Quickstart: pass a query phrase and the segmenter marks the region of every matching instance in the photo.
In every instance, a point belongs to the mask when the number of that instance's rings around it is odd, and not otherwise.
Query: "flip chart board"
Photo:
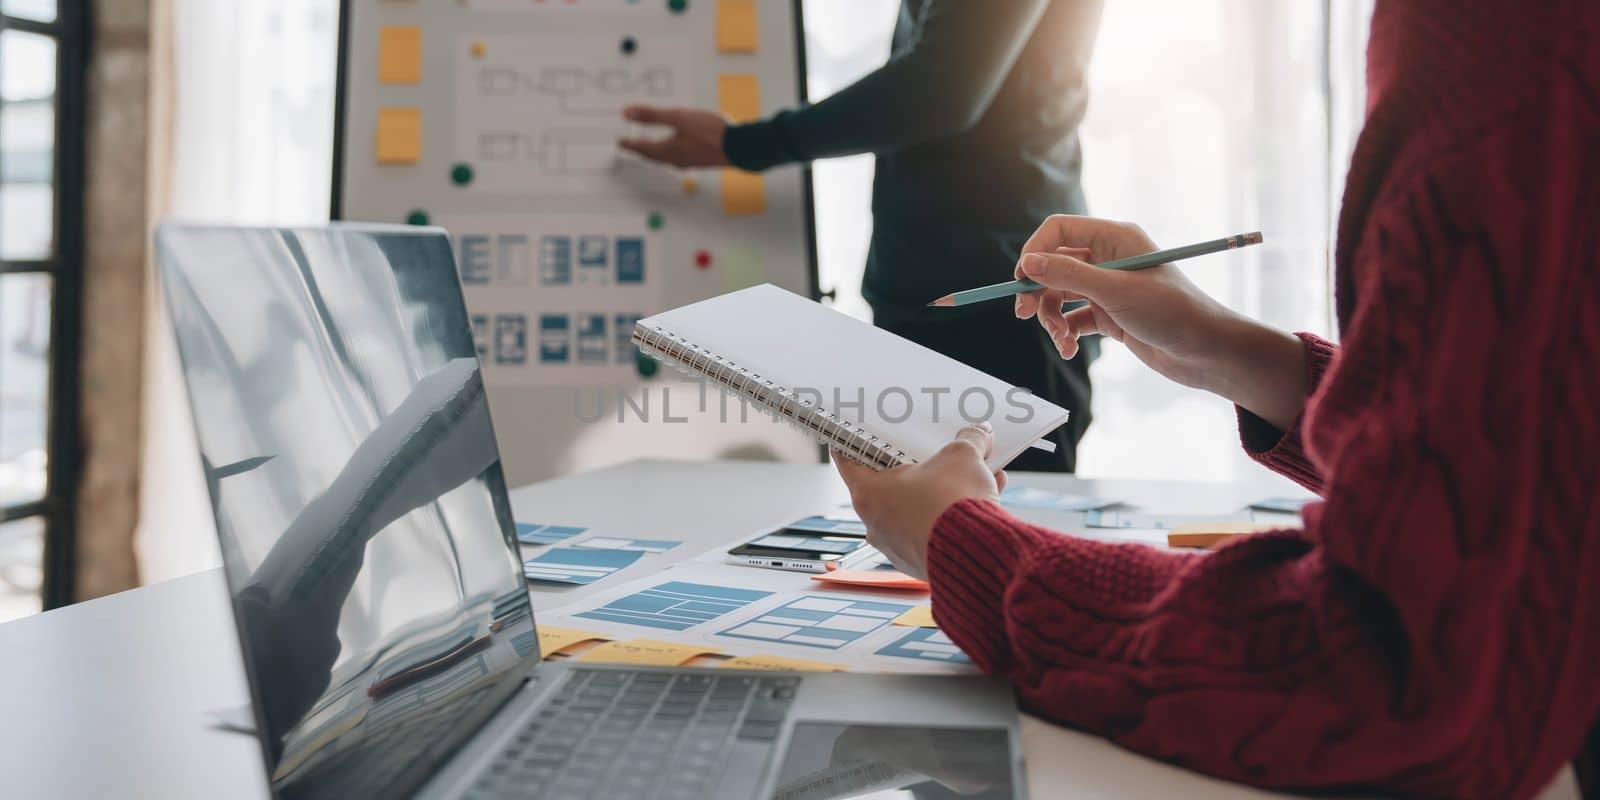
[[[715,109],[736,121],[759,118],[804,100],[800,4],[791,0],[344,0],[342,7],[333,216],[338,219],[440,225],[451,233],[508,476],[517,484],[636,457],[702,458],[728,455],[814,461],[818,450],[801,436],[640,356],[628,340],[637,318],[764,281],[815,297],[816,279],[809,172],[796,165],[757,175],[732,168],[678,172],[619,151],[617,138],[661,131],[624,121],[621,110],[632,104]]]

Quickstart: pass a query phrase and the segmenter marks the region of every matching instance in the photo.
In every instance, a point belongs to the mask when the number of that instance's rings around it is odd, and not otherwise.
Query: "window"
[[[871,233],[871,191],[875,157],[864,154],[816,161],[812,165],[819,285],[823,291],[833,291],[835,309],[870,320],[872,312],[859,292]],[[823,99],[883,65],[890,53],[890,42],[900,6],[899,0],[877,0],[842,3],[837,0],[806,0],[803,5],[808,97],[813,101]]]
[[[1280,329],[1331,333],[1328,269],[1335,190],[1330,184],[1327,9],[1320,3],[1258,3],[1253,0],[1123,0],[1107,4],[1090,71],[1090,109],[1083,127],[1085,189],[1091,214],[1139,222],[1159,245],[1172,246],[1252,230],[1264,231],[1265,244],[1238,253],[1193,261],[1182,268],[1197,285],[1228,306]],[[1092,370],[1095,420],[1080,447],[1080,461],[1087,475],[1228,481],[1266,478],[1238,447],[1233,406],[1221,398],[1177,386],[1142,365],[1126,348],[1110,344]]]
[[[0,0],[0,622],[71,601],[73,514],[77,433],[77,356],[81,254],[82,147],[85,81],[84,0]]]

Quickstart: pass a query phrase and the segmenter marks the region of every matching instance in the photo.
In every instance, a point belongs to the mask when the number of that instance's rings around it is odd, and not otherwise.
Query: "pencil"
[[[1258,231],[1106,262],[1094,265],[1100,268],[1127,271],[1141,270],[1167,263],[1261,243],[1264,235]],[[928,303],[928,307],[957,307],[1041,289],[1042,285],[1031,280],[1021,279],[955,292]]]

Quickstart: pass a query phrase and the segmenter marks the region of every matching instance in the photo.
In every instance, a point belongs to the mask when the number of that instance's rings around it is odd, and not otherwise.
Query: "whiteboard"
[[[333,218],[440,225],[451,233],[508,478],[517,484],[641,457],[817,460],[818,448],[802,435],[645,359],[627,342],[634,319],[763,281],[815,298],[817,291],[809,171],[795,164],[755,176],[731,170],[674,171],[618,151],[615,140],[643,130],[620,119],[621,108],[631,103],[722,109],[736,119],[765,114],[803,101],[804,58],[799,3],[788,0],[343,0],[341,19]]]

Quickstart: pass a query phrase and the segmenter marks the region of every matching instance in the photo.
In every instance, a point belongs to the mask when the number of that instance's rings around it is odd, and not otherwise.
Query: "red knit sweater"
[[[1240,410],[1242,443],[1260,461],[1324,497],[1304,511],[1304,530],[1258,534],[1203,555],[1083,540],[1025,524],[987,501],[961,501],[939,517],[928,549],[934,616],[984,671],[1009,677],[1028,711],[1109,737],[1128,748],[1225,778],[1269,787],[1367,789],[1433,797],[1515,798],[1536,795],[1580,750],[1600,711],[1600,136],[1600,1],[1568,0],[1536,3],[1379,0],[1369,47],[1369,113],[1350,171],[1337,243],[1337,301],[1343,346],[1302,335],[1314,388],[1301,419],[1285,433]]]

